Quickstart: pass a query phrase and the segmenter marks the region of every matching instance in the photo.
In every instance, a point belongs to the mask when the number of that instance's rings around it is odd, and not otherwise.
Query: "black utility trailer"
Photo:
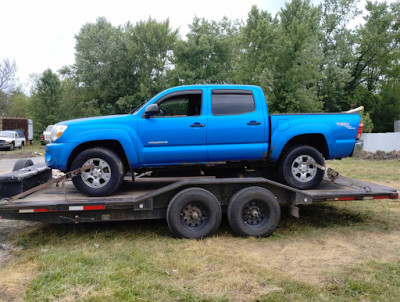
[[[292,215],[299,217],[299,205],[306,205],[321,201],[384,199],[398,199],[397,189],[343,177],[334,180],[324,179],[317,189],[307,190],[299,190],[262,177],[225,178],[205,177],[165,178],[145,177],[136,177],[135,182],[127,178],[117,195],[105,197],[88,197],[77,192],[71,182],[61,180],[36,192],[19,199],[5,198],[0,199],[0,219],[14,219],[60,223],[72,223],[153,219],[166,219],[173,236],[187,238],[201,238],[212,235],[218,230],[223,212],[227,215],[228,221],[235,233],[242,236],[270,236],[279,223],[281,210],[280,204],[287,203]],[[25,171],[38,171],[39,182],[44,173],[50,173],[42,166],[33,165],[15,172],[16,175],[29,174]],[[0,184],[4,187],[9,185],[9,180]]]

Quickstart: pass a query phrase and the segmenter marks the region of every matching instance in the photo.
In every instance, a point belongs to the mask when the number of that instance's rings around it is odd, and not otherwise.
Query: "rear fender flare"
[[[335,154],[334,144],[335,140],[331,129],[327,125],[321,124],[316,124],[312,126],[314,129],[318,129],[318,132],[310,132],[310,126],[308,125],[303,126],[301,125],[290,128],[284,132],[280,131],[276,131],[272,134],[271,141],[271,147],[272,151],[270,155],[270,160],[276,163],[279,159],[283,149],[290,140],[296,137],[303,135],[310,135],[314,134],[321,135],[325,137],[329,152],[329,154]]]

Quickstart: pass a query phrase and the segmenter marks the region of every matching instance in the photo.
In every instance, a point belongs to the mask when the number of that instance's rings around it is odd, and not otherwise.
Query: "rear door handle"
[[[261,123],[260,122],[252,121],[246,124],[249,125],[260,125]]]
[[[189,126],[191,127],[205,127],[205,125],[200,123],[195,123],[191,125]]]

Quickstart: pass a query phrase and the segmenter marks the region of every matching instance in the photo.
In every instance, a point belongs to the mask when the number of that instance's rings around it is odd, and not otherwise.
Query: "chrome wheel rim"
[[[310,161],[314,162],[316,160],[310,156],[306,155],[302,155],[298,157],[293,161],[291,169],[293,177],[298,181],[303,182],[303,183],[308,182],[314,178],[317,173],[317,167],[309,163]]]
[[[95,166],[89,170],[81,172],[81,176],[82,180],[88,187],[97,189],[103,187],[108,184],[111,179],[111,167],[107,162],[100,158],[92,158],[83,163],[82,167],[92,164]]]

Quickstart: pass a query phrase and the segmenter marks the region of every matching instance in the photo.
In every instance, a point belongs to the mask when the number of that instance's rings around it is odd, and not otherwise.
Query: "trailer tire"
[[[321,182],[324,176],[324,171],[310,164],[305,163],[309,160],[313,160],[318,164],[323,166],[325,165],[325,161],[321,153],[313,147],[302,145],[300,146],[296,146],[286,152],[280,162],[278,167],[279,171],[279,174],[284,182],[291,186],[301,190],[314,188]]]
[[[13,171],[17,171],[24,168],[31,166],[34,164],[32,160],[30,159],[25,158],[21,159],[18,159],[20,160],[16,161],[13,167]]]
[[[109,149],[97,147],[85,150],[76,156],[72,163],[71,169],[75,170],[92,163],[96,166],[89,170],[81,172],[80,174],[71,178],[76,189],[87,196],[107,196],[118,190],[123,181],[124,175],[124,166],[119,156]]]
[[[233,195],[228,206],[227,215],[229,223],[235,233],[241,236],[267,237],[271,235],[276,228],[280,220],[281,212],[280,205],[273,193],[263,188],[255,186],[242,189]]]
[[[182,238],[198,239],[213,235],[218,229],[220,225],[222,217],[222,212],[220,204],[216,197],[213,194],[206,190],[201,188],[188,188],[176,194],[169,203],[166,214],[167,223],[172,233],[175,237]]]

